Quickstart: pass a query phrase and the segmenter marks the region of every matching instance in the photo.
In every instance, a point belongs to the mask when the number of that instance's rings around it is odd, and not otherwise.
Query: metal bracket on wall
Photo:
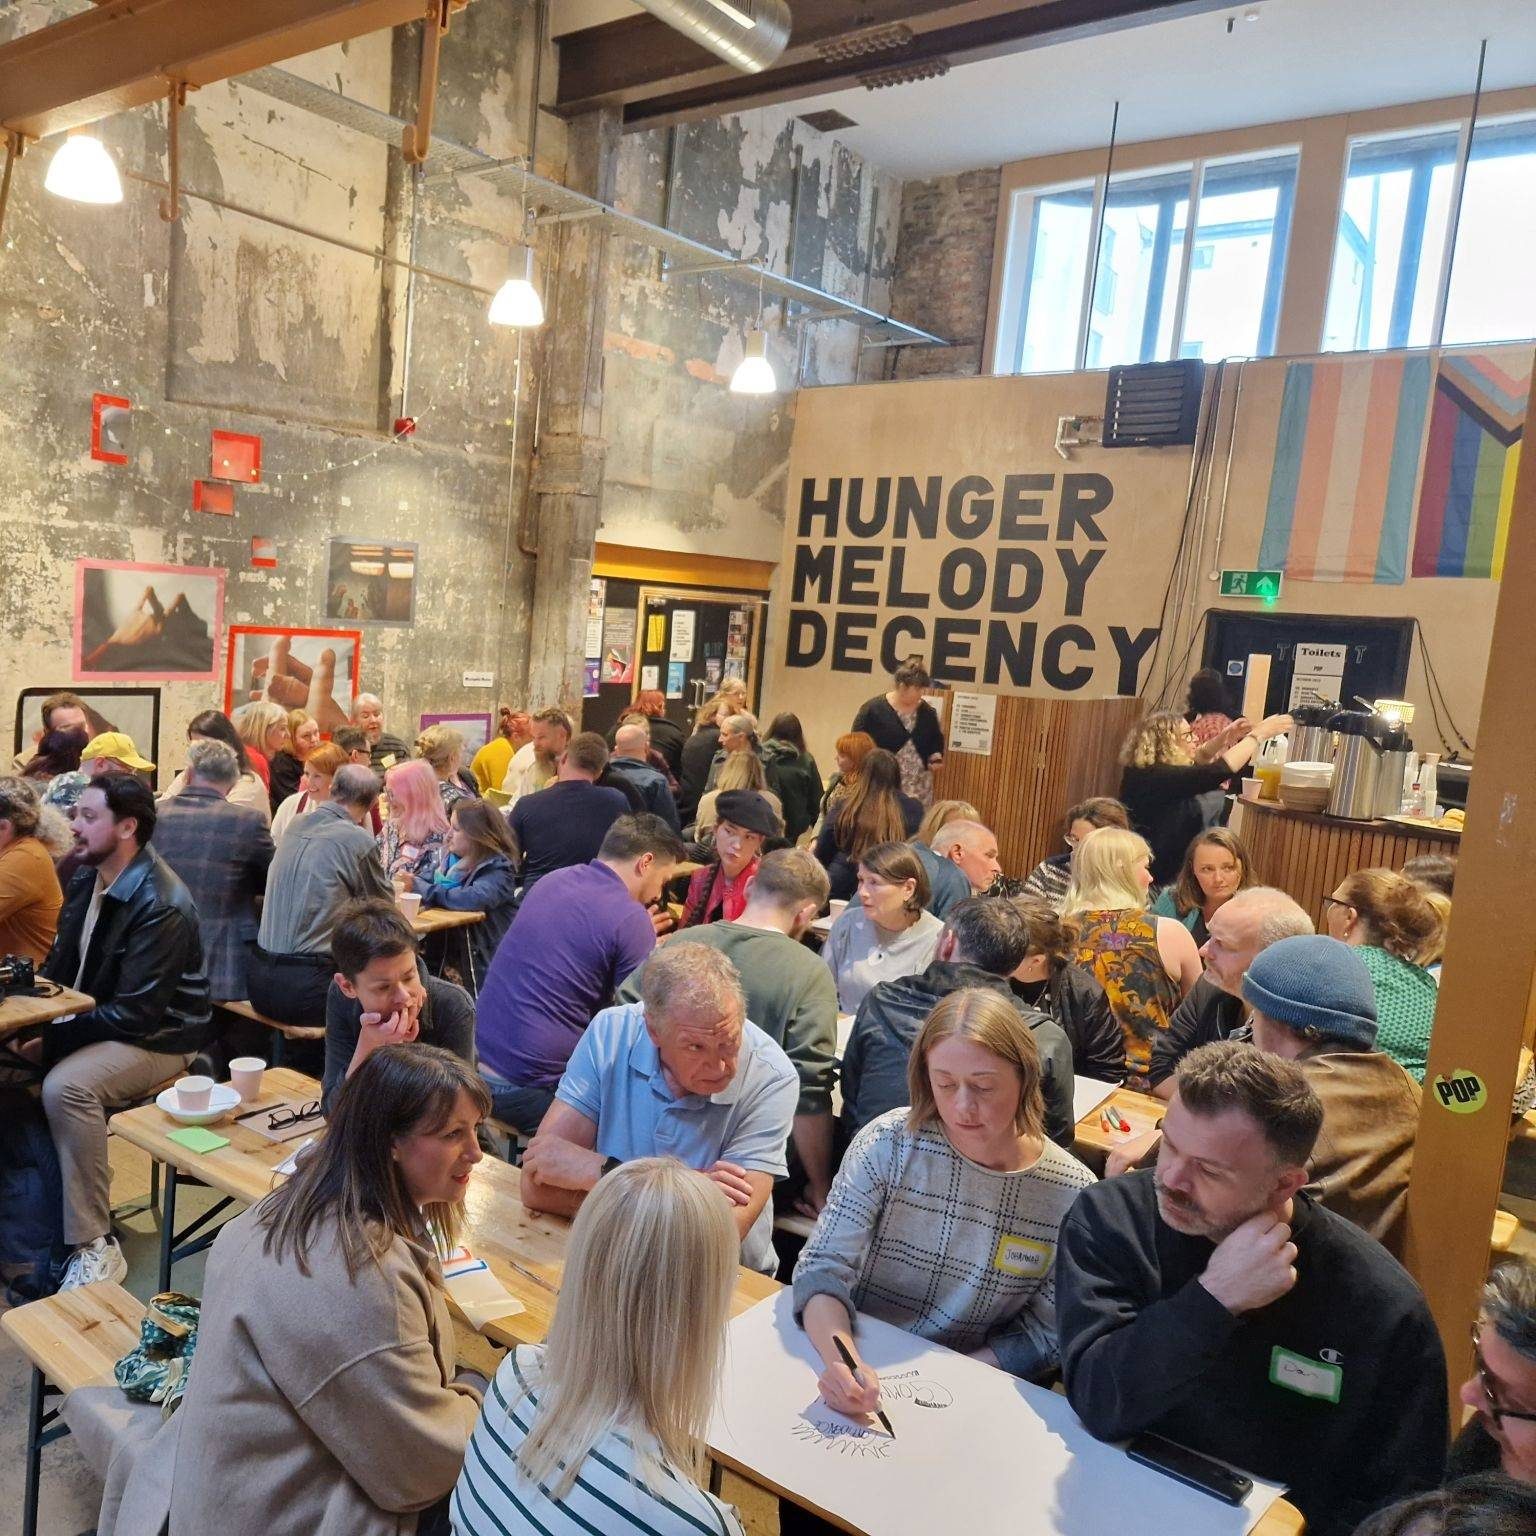
[[[418,92],[416,123],[403,125],[401,132],[401,148],[403,157],[408,164],[421,164],[426,160],[430,149],[437,91],[442,41],[449,31],[452,12],[462,9],[469,0],[430,0],[424,20]]]
[[[6,154],[3,172],[0,176],[0,235],[3,235],[5,217],[12,181],[15,162],[25,153],[26,139],[24,135],[18,132],[12,131],[6,133]]]
[[[186,83],[170,80],[167,98],[168,153],[168,195],[160,201],[159,210],[161,219],[166,222],[177,222],[180,211],[180,126],[182,110],[185,106],[189,88]]]

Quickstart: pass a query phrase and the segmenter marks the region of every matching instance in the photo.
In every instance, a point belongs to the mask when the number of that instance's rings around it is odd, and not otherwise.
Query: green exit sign
[[[1283,572],[1274,570],[1222,570],[1220,574],[1220,595],[1224,598],[1254,598],[1266,601],[1276,601],[1280,595],[1283,578]]]

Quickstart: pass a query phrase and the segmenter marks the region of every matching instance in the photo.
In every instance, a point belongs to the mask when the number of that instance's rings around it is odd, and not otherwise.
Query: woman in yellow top
[[[1150,914],[1146,908],[1151,884],[1151,847],[1140,835],[1113,826],[1092,830],[1072,855],[1072,876],[1061,915],[1075,934],[1072,962],[1093,974],[1104,988],[1126,1043],[1126,1087],[1148,1092],[1151,1046],[1157,1032],[1167,1029],[1172,1013],[1201,974],[1201,962],[1192,936],[1179,920]]]

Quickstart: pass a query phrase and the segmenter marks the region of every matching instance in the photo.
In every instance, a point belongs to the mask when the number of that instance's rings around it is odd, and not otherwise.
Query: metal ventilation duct
[[[792,20],[786,0],[637,0],[643,8],[728,63],[747,73],[759,73],[777,60],[787,45]]]

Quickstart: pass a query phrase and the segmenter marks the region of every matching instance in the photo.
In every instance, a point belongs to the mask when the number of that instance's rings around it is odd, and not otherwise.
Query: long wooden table
[[[11,995],[0,1001],[0,1041],[61,1017],[88,1011],[95,1007],[95,1000],[87,994],[60,986],[56,995],[42,996]]]
[[[1074,1150],[1090,1166],[1101,1172],[1108,1154],[1126,1142],[1157,1128],[1167,1108],[1166,1102],[1155,1097],[1118,1087],[1105,1102],[1078,1121],[1075,1128]],[[1102,1113],[1112,1106],[1131,1126],[1130,1131],[1105,1130],[1101,1122]]]
[[[484,911],[452,909],[433,907],[420,909],[411,921],[411,926],[416,933],[423,936],[448,930],[464,928],[484,922],[485,916]]]

